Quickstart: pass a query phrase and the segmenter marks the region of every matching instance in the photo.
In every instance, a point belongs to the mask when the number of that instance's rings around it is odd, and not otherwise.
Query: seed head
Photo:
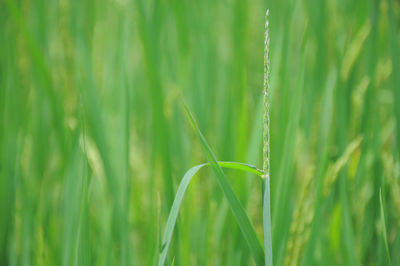
[[[267,10],[265,20],[265,30],[264,53],[264,91],[263,89],[264,97],[264,110],[263,127],[264,125],[263,132],[263,166],[264,178],[269,178],[270,174],[270,120],[269,116],[270,106],[270,70],[269,47],[269,22],[268,18],[269,14],[269,10]]]

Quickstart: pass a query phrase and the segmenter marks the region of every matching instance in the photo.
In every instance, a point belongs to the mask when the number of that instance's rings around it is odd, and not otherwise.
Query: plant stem
[[[269,81],[270,71],[269,48],[269,23],[268,19],[269,11],[268,9],[266,12],[265,26],[264,69],[264,116],[263,123],[264,127],[263,132],[263,171],[264,173],[262,185],[262,197],[263,219],[263,223],[265,258],[265,265],[269,266],[273,266],[272,253],[271,228],[270,192],[270,134],[269,130],[270,126],[269,112],[270,106],[270,85]]]

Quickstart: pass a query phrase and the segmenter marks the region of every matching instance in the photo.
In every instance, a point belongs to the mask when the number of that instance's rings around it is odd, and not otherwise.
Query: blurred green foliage
[[[261,166],[262,130],[263,34],[265,9],[270,8],[271,64],[271,187],[273,256],[275,265],[389,265],[400,265],[400,2],[392,0],[305,0],[263,1],[225,0],[219,1],[91,0],[79,1],[57,0],[0,0],[0,265],[151,265],[157,262],[162,234],[178,183],[187,169],[206,160],[199,145],[183,114],[180,95],[187,101],[198,121],[201,129],[219,160],[245,162]],[[211,171],[205,170],[191,184],[184,199],[167,262],[176,265],[247,265],[255,263]],[[227,170],[227,175],[261,239],[261,181],[254,178],[240,178],[244,174]]]

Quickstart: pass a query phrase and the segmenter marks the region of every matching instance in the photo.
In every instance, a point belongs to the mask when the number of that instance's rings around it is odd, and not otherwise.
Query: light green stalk
[[[272,252],[271,229],[271,222],[270,199],[270,131],[269,133],[270,125],[269,111],[270,109],[270,84],[269,80],[270,74],[269,43],[269,19],[268,21],[269,9],[266,12],[265,26],[264,69],[264,116],[263,123],[264,127],[263,132],[263,172],[264,172],[262,188],[263,202],[262,206],[263,210],[263,229],[264,233],[265,265],[272,266]]]

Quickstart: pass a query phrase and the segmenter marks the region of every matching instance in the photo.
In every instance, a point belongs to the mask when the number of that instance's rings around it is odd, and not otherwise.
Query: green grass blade
[[[392,0],[388,0],[389,29],[390,31],[389,37],[390,53],[392,61],[392,67],[393,71],[392,72],[393,86],[394,110],[394,114],[396,121],[396,128],[397,140],[400,136],[400,108],[397,107],[400,105],[400,63],[399,56],[400,58],[399,49],[399,45],[396,36],[398,36],[396,28],[397,28],[396,23],[396,19],[394,10],[395,10]],[[398,155],[400,155],[400,149],[397,148]],[[396,147],[399,147],[398,143]]]
[[[380,188],[379,195],[380,205],[380,209],[382,228],[382,233],[383,235],[385,248],[388,259],[389,265],[392,265],[391,260],[389,248],[387,236],[386,224],[385,220],[384,207],[383,208],[382,192]]]
[[[180,184],[178,189],[171,209],[169,215],[164,233],[162,241],[158,266],[165,264],[166,257],[171,240],[176,221],[181,203],[185,192],[190,182],[193,177],[200,169],[207,164],[202,164],[193,167],[186,172]]]
[[[239,170],[252,173],[257,175],[261,177],[263,174],[262,170],[261,170],[256,167],[255,166],[243,163],[233,162],[218,162],[219,166],[223,168],[227,168]]]
[[[235,217],[241,231],[247,243],[257,265],[264,265],[264,252],[256,233],[254,228],[251,223],[242,205],[239,200],[235,194],[224,173],[221,167],[218,163],[214,154],[200,131],[196,122],[187,105],[184,102],[184,108],[191,125],[194,130],[196,135],[211,166],[217,179],[217,181],[224,194]]]
[[[179,186],[172,206],[170,211],[165,230],[163,235],[158,265],[164,265],[173,233],[182,200],[188,186],[190,182],[196,173],[202,168],[211,164],[205,163],[193,167],[188,170],[185,174],[181,181]],[[258,169],[254,166],[248,164],[233,162],[218,162],[219,167],[234,169],[243,171],[253,173],[261,177],[263,173]]]

